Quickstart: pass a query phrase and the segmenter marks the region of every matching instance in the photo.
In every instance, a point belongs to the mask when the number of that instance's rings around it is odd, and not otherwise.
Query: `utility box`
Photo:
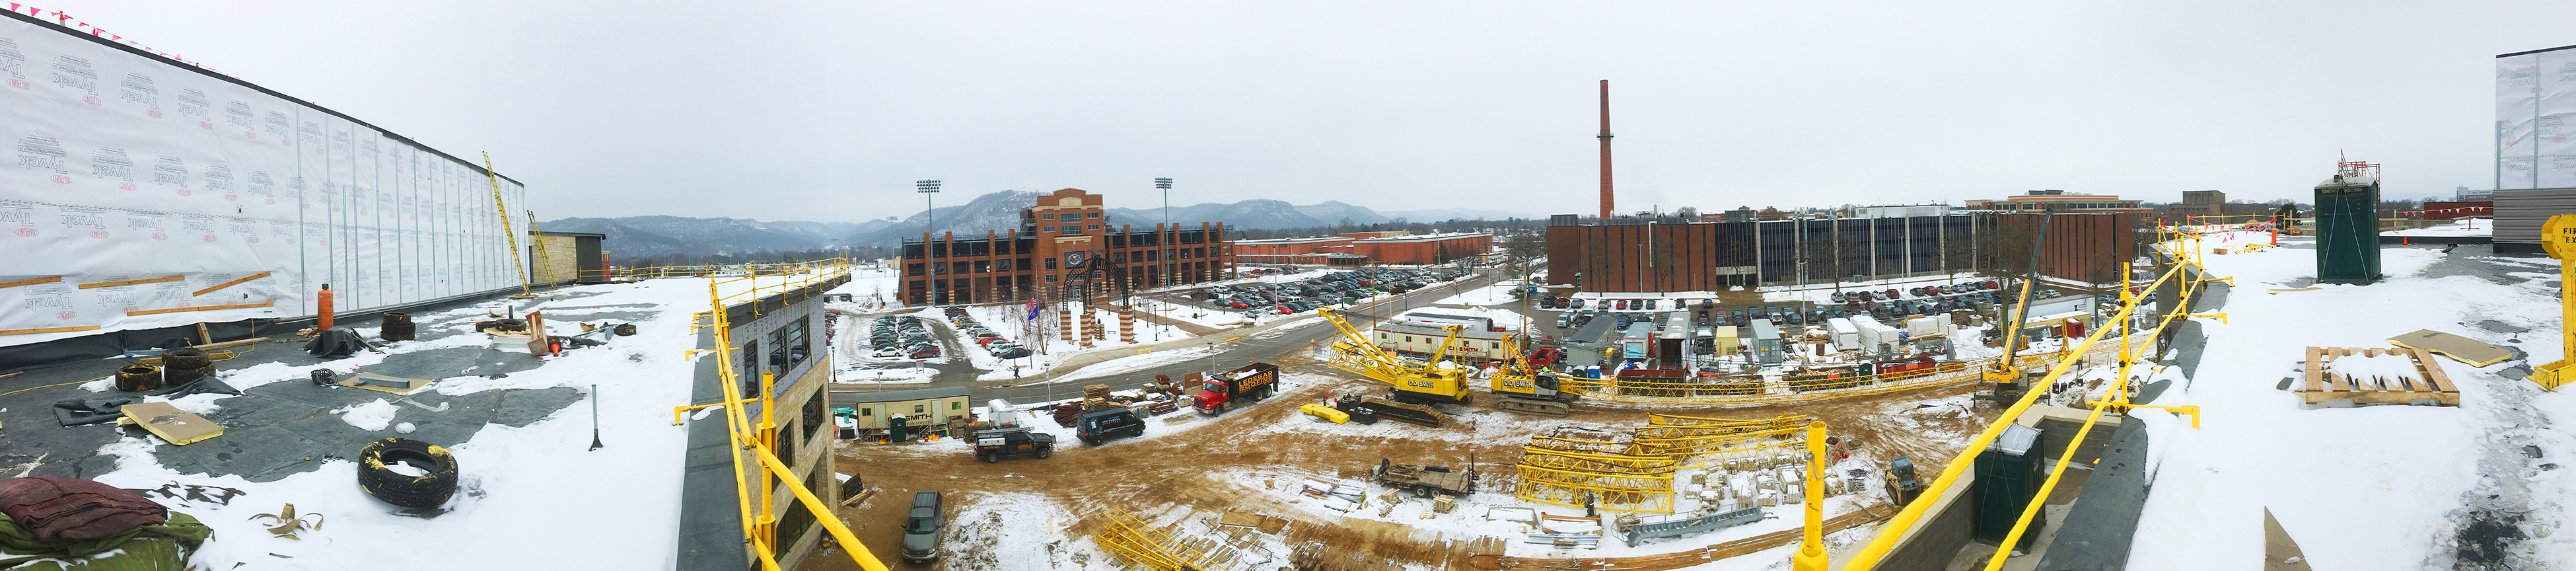
[[[1777,364],[1783,359],[1783,344],[1779,328],[1769,319],[1758,319],[1751,322],[1754,354],[1754,362],[1761,364]]]
[[[1976,476],[1970,491],[1974,503],[1973,536],[1976,541],[1989,545],[2000,545],[2045,480],[2043,461],[2037,444],[2043,431],[2031,427],[2015,424],[2010,426],[1980,454],[1975,463]],[[2046,525],[2046,512],[2036,515],[2013,549],[2027,552]]]
[[[2375,166],[2345,163],[2336,175],[2314,188],[2318,283],[2369,284],[2382,277],[2378,226],[2380,185]]]

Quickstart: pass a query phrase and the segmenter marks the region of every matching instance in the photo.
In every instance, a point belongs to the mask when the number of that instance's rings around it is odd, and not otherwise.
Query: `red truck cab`
[[[1278,369],[1275,365],[1257,363],[1232,371],[1207,375],[1200,391],[1192,395],[1192,406],[1202,414],[1222,414],[1227,408],[1243,406],[1267,398],[1276,391]]]

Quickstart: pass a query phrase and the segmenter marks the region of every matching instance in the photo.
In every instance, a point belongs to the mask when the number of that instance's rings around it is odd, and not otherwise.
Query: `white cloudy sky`
[[[1303,203],[1334,199],[1381,209],[1482,208],[1544,214],[1595,210],[1595,80],[1612,80],[1621,209],[1953,201],[2049,187],[2170,202],[2183,190],[2218,189],[2251,200],[2303,196],[2343,153],[2384,164],[2391,196],[2448,195],[2454,186],[2490,187],[2493,55],[2576,43],[2576,2],[2267,1],[2045,2],[726,2],[594,1],[464,2],[17,0],[52,9],[461,155],[490,150],[504,172],[529,183],[540,217],[661,214],[845,221],[915,212],[914,179],[943,178],[949,205],[981,191],[1075,187],[1110,193],[1114,206],[1148,206],[1152,177],[1178,178],[1177,203],[1273,198]]]

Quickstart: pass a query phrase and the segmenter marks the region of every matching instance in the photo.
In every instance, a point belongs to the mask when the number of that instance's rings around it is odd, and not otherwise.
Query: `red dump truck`
[[[1201,390],[1193,395],[1193,405],[1199,412],[1207,414],[1221,414],[1231,406],[1243,406],[1267,398],[1275,392],[1279,369],[1274,365],[1257,362],[1233,371],[1213,374],[1206,377]],[[1232,404],[1242,400],[1244,404]]]

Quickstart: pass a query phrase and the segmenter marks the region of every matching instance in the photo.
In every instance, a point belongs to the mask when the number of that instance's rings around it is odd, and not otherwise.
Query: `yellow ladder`
[[[490,179],[496,207],[504,226],[504,230],[516,269],[522,282],[522,294],[513,297],[525,298],[534,296],[529,292],[529,276],[520,254],[520,250],[516,240],[516,234],[512,226],[497,178],[497,173],[492,167],[488,152],[484,152],[483,157],[486,167],[487,175]]]

